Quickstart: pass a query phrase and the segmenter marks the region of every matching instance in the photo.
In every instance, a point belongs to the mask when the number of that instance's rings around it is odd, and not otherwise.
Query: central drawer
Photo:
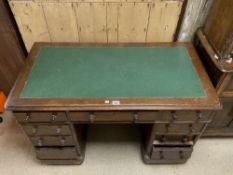
[[[46,160],[51,159],[77,159],[78,157],[75,147],[65,147],[63,148],[36,148],[36,152],[38,160],[39,159],[48,159]]]
[[[69,112],[70,118],[71,121],[78,122],[131,122],[135,119],[134,118],[133,112]]]
[[[69,125],[53,125],[41,124],[39,125],[23,125],[23,128],[26,133],[30,136],[34,136],[39,135],[37,136],[44,135],[71,135],[71,133],[72,133],[70,128]]]

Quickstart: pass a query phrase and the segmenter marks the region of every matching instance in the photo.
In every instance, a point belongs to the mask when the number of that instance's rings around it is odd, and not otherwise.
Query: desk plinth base
[[[143,162],[146,164],[181,164],[186,163],[189,158],[185,159],[174,159],[176,160],[172,159],[156,159],[150,158],[150,156],[144,152],[143,151],[142,156]]]

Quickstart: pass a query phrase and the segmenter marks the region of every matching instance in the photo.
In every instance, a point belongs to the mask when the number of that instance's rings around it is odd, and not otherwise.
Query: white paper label
[[[120,105],[120,101],[118,100],[114,100],[113,102],[112,100],[112,105]]]

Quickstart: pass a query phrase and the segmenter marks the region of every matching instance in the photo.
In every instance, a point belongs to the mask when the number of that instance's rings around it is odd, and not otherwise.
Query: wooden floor
[[[233,162],[233,153],[232,149],[233,145],[233,139],[201,139],[197,144],[190,160],[185,165],[146,165],[142,162],[140,152],[140,134],[138,126],[120,125],[93,125],[89,128],[85,162],[80,166],[51,166],[40,164],[35,158],[34,151],[29,142],[23,134],[17,124],[13,120],[13,123],[5,127],[4,133],[2,129],[4,127],[0,125],[0,174],[23,175],[27,174],[34,175],[67,174],[65,175],[74,174],[99,175],[127,175],[151,175],[160,175],[164,174],[168,175],[184,175],[186,174],[209,175],[207,174],[216,175],[222,174],[227,175],[231,175],[233,170],[232,166]]]

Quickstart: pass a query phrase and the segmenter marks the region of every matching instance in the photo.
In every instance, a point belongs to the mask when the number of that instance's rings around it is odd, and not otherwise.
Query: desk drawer
[[[156,122],[163,121],[163,119],[161,115],[163,113],[160,111],[138,111],[140,112],[135,112],[134,114],[134,118],[136,122],[141,123],[139,122],[144,123],[152,123]]]
[[[38,160],[39,159],[76,159],[78,158],[77,153],[75,147],[65,147],[63,148],[36,148],[36,152]]]
[[[39,137],[37,136],[35,137],[31,137],[30,139],[34,146],[75,146],[75,143],[72,136],[43,136]]]
[[[153,147],[152,153],[151,154],[151,159],[153,160],[157,160],[162,162],[160,163],[177,163],[184,162],[190,157],[193,150],[192,147]]]
[[[69,125],[48,125],[42,124],[40,125],[23,125],[23,128],[26,133],[31,136],[36,135],[40,136],[41,135],[71,135],[72,132],[71,131]]]
[[[154,138],[153,145],[168,146],[182,146],[180,145],[185,146],[190,146],[194,145],[195,142],[198,137],[197,135],[156,135]]]
[[[138,111],[140,112],[135,112],[133,113],[135,121],[141,123],[139,122],[146,123],[171,123],[169,122],[178,123],[194,123],[198,122],[199,123],[203,123],[210,122],[211,120],[211,111]]]
[[[163,111],[162,113],[161,111],[160,119],[158,119],[159,121],[164,122],[168,122],[168,121],[176,123],[189,122],[210,122],[211,120],[211,111]]]
[[[14,114],[17,120],[18,121],[22,123],[27,122],[56,122],[67,121],[66,113],[64,112],[14,112]]]
[[[175,123],[165,124],[161,123],[159,124],[155,124],[154,129],[155,134],[161,135],[170,134],[175,134],[173,135],[180,134],[187,135],[191,134],[195,134],[197,135],[201,133],[205,126],[205,124],[199,123],[193,123],[195,124],[189,123],[191,124],[183,123]]]
[[[133,112],[70,112],[69,115],[70,115],[70,119],[71,121],[84,122],[132,122],[133,120]]]

